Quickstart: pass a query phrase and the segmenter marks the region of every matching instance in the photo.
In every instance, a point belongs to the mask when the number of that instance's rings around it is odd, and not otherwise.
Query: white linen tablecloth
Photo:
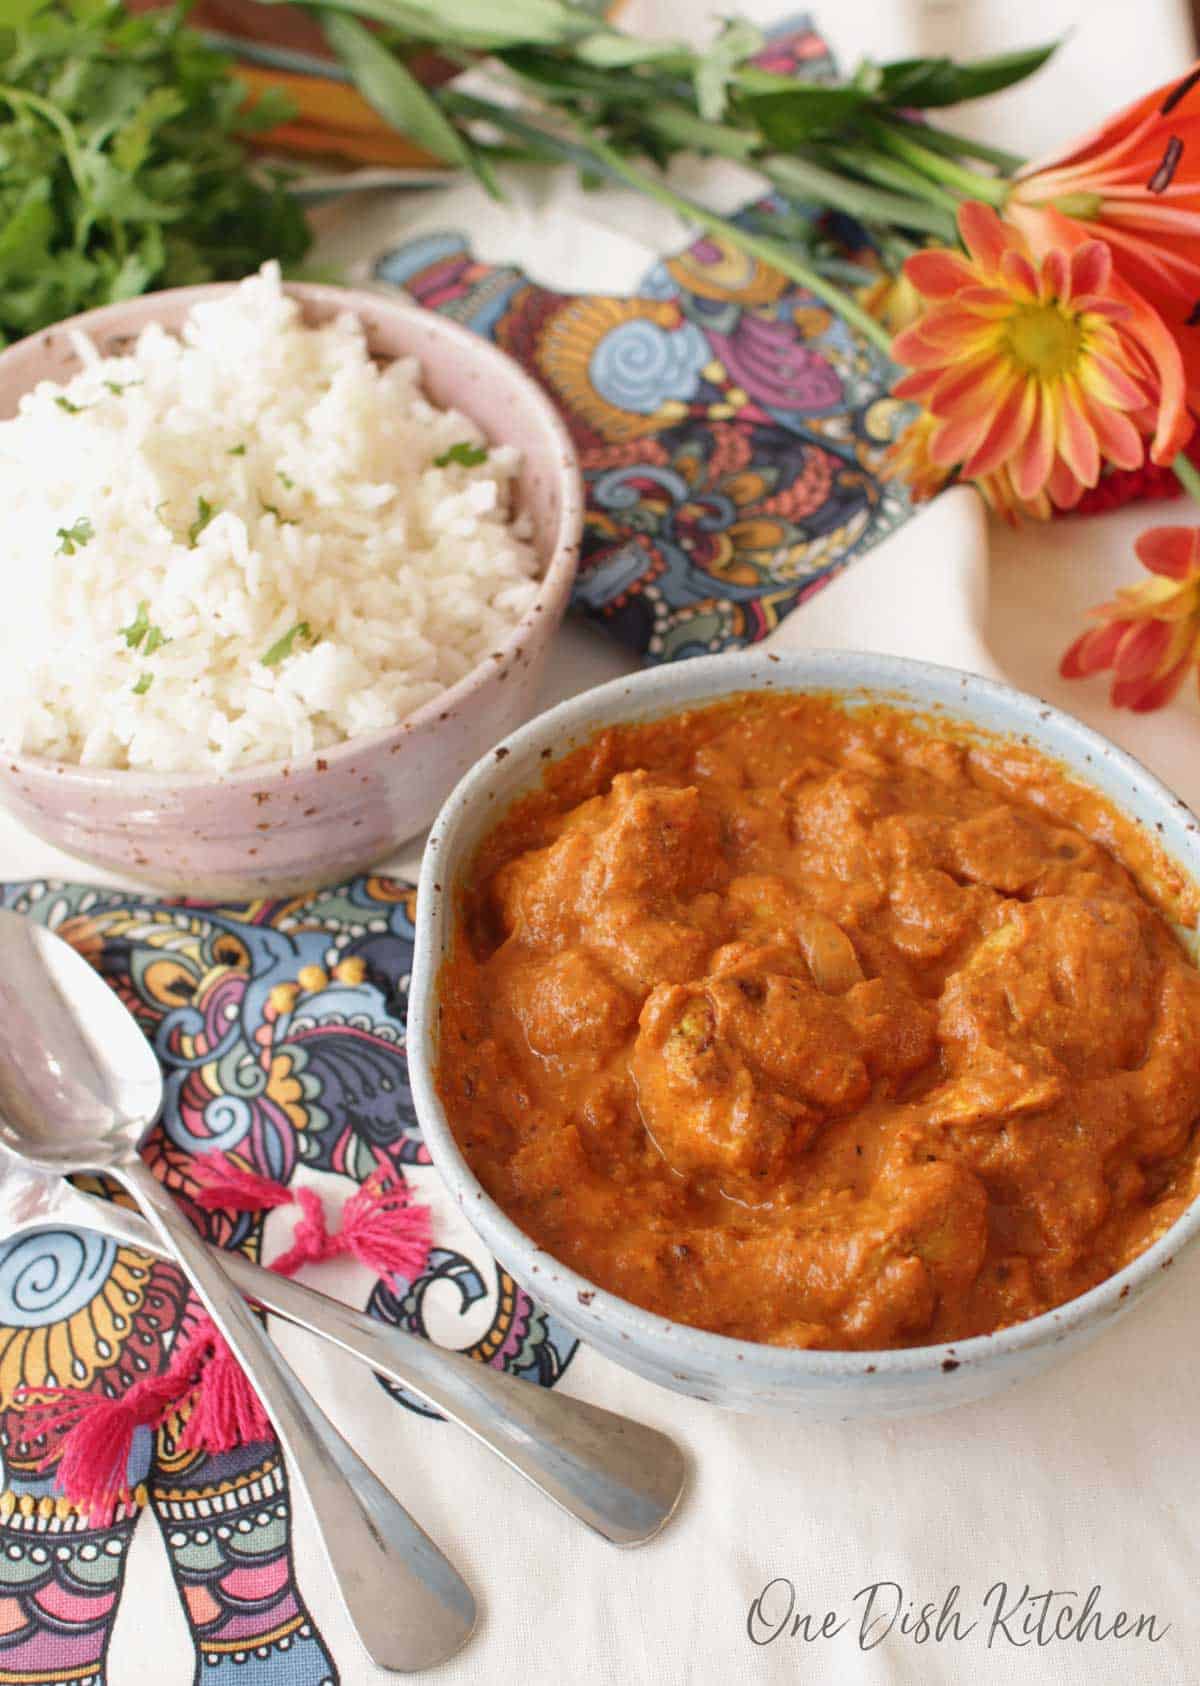
[[[435,1678],[446,1686],[777,1686],[794,1681],[935,1686],[955,1682],[1183,1686],[1200,1678],[1200,1537],[1189,1479],[1195,1467],[1200,1366],[1193,1321],[1200,1257],[1175,1270],[1169,1288],[1085,1353],[997,1400],[911,1423],[830,1425],[730,1415],[652,1387],[585,1351],[570,1366],[566,1389],[663,1427],[690,1449],[694,1473],[681,1515],[657,1542],[622,1555],[550,1507],[462,1433],[404,1412],[348,1362],[292,1330],[280,1342],[343,1429],[463,1570],[481,1600],[481,1631]],[[1072,710],[1144,759],[1193,803],[1200,802],[1200,712],[1193,696],[1145,719],[1110,710],[1102,683],[1066,685],[1054,667],[1086,608],[1134,572],[1133,535],[1165,515],[1147,505],[1104,518],[986,535],[966,491],[914,523],[794,615],[778,635],[790,645],[848,643],[990,668]],[[1032,84],[982,106],[970,120],[1031,150],[1050,145],[1188,62],[1191,45],[1182,0],[1020,0],[829,0],[818,20],[843,59],[937,49],[979,53],[1072,31],[1060,59]],[[567,180],[525,177],[506,208],[489,207],[471,187],[343,207],[327,218],[324,243],[344,261],[426,228],[468,228],[481,256],[518,261],[544,282],[620,289],[684,236],[660,211],[618,192],[584,196]],[[141,1594],[118,1619],[108,1665],[113,1686],[185,1686],[192,1656],[155,1529],[141,1525],[127,1567]],[[1098,1587],[1106,1625],[1118,1610],[1155,1615],[1162,1638],[1018,1645],[990,1627],[984,1594],[1003,1580],[1007,1610],[1020,1593]],[[894,1582],[904,1603],[940,1605],[955,1585],[967,1637],[919,1644],[896,1628],[869,1649],[860,1647],[861,1588]],[[348,1630],[311,1531],[297,1520],[297,1578],[350,1686],[382,1682]],[[778,1576],[795,1583],[796,1610],[848,1623],[836,1637],[753,1645],[746,1630],[750,1601]],[[629,660],[592,631],[569,627],[557,648],[547,701],[628,669]],[[6,877],[89,874],[1,820],[0,869]],[[637,27],[704,28],[700,7],[641,0],[626,15]],[[344,1265],[321,1270],[321,1287],[360,1300],[366,1276]],[[422,1184],[440,1236],[455,1219],[434,1175]],[[744,186],[729,179],[718,188],[734,203]]]

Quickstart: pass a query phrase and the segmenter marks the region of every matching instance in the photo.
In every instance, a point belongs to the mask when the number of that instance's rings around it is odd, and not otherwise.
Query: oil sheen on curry
[[[438,1088],[460,1147],[494,1200],[543,1248],[597,1284],[663,1316],[745,1340],[808,1348],[883,1348],[963,1338],[1024,1320],[1085,1291],[1149,1245],[1192,1199],[1200,1112],[1200,978],[1168,922],[1196,915],[1184,878],[1105,802],[1033,751],[1003,739],[964,739],[887,706],[845,708],[833,698],[757,693],[656,721],[608,730],[549,769],[542,787],[513,806],[481,845],[442,978]]]

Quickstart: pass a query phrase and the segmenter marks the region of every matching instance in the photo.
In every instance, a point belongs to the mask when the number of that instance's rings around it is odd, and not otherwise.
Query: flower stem
[[[592,135],[581,135],[580,142],[615,176],[723,241],[775,269],[823,301],[850,326],[863,335],[885,356],[890,356],[890,334],[842,288],[826,280],[819,272],[797,260],[785,244],[749,233],[735,223],[674,192],[665,182],[637,168],[620,154]]]
[[[958,198],[977,199],[1000,209],[1008,198],[1009,184],[1006,180],[967,169],[955,161],[930,148],[894,131],[888,124],[872,125],[879,145],[924,175],[950,189]]]
[[[1200,472],[1192,462],[1185,452],[1181,451],[1172,462],[1171,469],[1184,491],[1196,502],[1200,504]]]
[[[1001,149],[947,129],[938,124],[915,121],[892,111],[885,120],[890,130],[898,134],[912,138],[925,148],[944,155],[975,157],[992,165],[1004,176],[1013,176],[1028,162],[1022,155]]]
[[[563,114],[557,114],[570,132],[570,140],[491,101],[450,90],[443,98],[444,105],[458,113],[488,121],[585,172],[590,167],[626,183],[722,241],[772,267],[820,299],[886,357],[890,356],[890,336],[886,328],[855,301],[849,292],[798,260],[786,244],[754,233],[675,192],[665,181],[638,168],[608,144]]]

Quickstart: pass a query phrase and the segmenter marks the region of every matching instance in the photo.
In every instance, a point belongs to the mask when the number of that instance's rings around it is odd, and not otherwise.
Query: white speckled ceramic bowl
[[[1077,721],[1035,699],[989,679],[932,665],[866,653],[834,651],[781,655],[750,653],[696,659],[605,685],[554,708],[520,730],[477,765],[453,793],[435,823],[423,862],[408,1023],[408,1058],[415,1105],[433,1160],[470,1222],[515,1279],[589,1344],[652,1381],[735,1410],[784,1412],[821,1420],[916,1415],[975,1400],[1040,1371],[1132,1309],[1200,1230],[1200,1202],[1195,1202],[1151,1249],[1088,1293],[1044,1315],[993,1334],[939,1346],[872,1352],[800,1351],[743,1342],[665,1320],[593,1285],[539,1248],[489,1197],[461,1155],[432,1080],[438,1036],[438,976],[454,924],[458,887],[480,840],[506,806],[540,781],[548,755],[560,756],[604,726],[664,714],[744,690],[846,692],[848,702],[886,700],[1030,742],[1110,798],[1125,813],[1153,831],[1187,877],[1200,882],[1200,826],[1187,808],[1133,759]]]
[[[352,875],[428,825],[448,791],[483,752],[527,717],[533,707],[548,645],[565,612],[577,565],[583,506],[581,477],[573,445],[550,399],[512,358],[467,329],[411,304],[366,291],[290,283],[308,321],[319,322],[349,310],[363,321],[375,356],[419,358],[430,399],[468,414],[490,439],[522,450],[517,508],[529,516],[544,575],[533,607],[486,662],[398,725],[289,763],[274,762],[224,775],[87,770],[30,756],[0,758],[0,800],[29,830],[84,860],[176,893],[219,900],[288,893]],[[0,353],[0,418],[14,415],[20,395],[44,379],[67,379],[77,365],[66,330],[81,328],[104,350],[137,334],[152,320],[177,330],[194,304],[230,291],[230,283],[157,293],[89,313],[28,338]]]

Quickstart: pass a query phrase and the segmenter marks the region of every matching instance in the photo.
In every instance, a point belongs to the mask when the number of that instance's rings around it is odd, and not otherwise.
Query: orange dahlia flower
[[[1017,174],[1006,207],[1006,215],[1034,239],[1047,207],[1087,221],[1090,231],[1111,246],[1116,271],[1158,312],[1180,343],[1192,406],[1200,409],[1200,334],[1194,316],[1200,303],[1200,67],[1199,63],[1180,80],[1149,93],[1052,158],[1027,167]]]
[[[1171,461],[1191,433],[1179,350],[1159,318],[1130,287],[1115,276],[1109,248],[1056,211],[1043,214],[1060,241],[1036,244],[988,207],[971,200],[958,213],[965,252],[930,249],[908,258],[904,271],[927,304],[922,316],[893,340],[893,358],[913,370],[893,388],[897,396],[917,400],[938,422],[927,440],[931,462],[977,481],[993,475],[1006,503],[1048,514],[1050,504],[1069,509],[1098,478],[1103,461],[1132,470],[1143,463],[1148,439],[1155,461]]]
[[[952,475],[951,469],[934,461],[930,451],[931,440],[941,424],[930,411],[922,410],[887,449],[884,459],[886,473],[892,478],[906,481],[913,502],[919,504],[931,499],[946,486]],[[1007,467],[978,476],[974,482],[990,509],[1014,524],[1022,514],[1048,520],[1053,510],[1045,492],[1033,500],[1024,500],[1017,495]]]
[[[1059,671],[1067,678],[1085,677],[1104,669],[1113,669],[1112,704],[1144,713],[1162,706],[1177,692],[1190,668],[1200,666],[1200,527],[1168,526],[1148,530],[1137,539],[1135,553],[1154,578],[1119,590],[1114,599],[1091,612],[1104,623],[1085,632],[1065,653]]]

